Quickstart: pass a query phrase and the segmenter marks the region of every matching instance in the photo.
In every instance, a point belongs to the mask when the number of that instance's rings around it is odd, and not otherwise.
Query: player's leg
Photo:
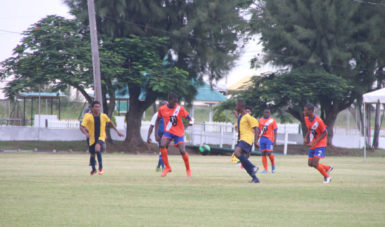
[[[100,141],[100,140],[96,142],[95,149],[96,154],[99,165],[98,170],[98,174],[101,175],[103,174],[103,170],[102,157],[102,153],[103,141]]]
[[[165,135],[161,138],[160,145],[160,150],[163,162],[164,162],[165,166],[165,167],[161,175],[163,177],[167,175],[167,173],[172,171],[168,160],[168,155],[167,148],[172,139],[173,138],[166,137]]]
[[[89,146],[90,160],[90,164],[92,168],[91,173],[90,171],[90,175],[95,175],[96,173],[96,169],[95,164],[96,166],[95,153],[95,144],[91,145],[93,146]]]
[[[262,162],[264,169],[261,173],[268,173],[267,158],[267,151],[265,150],[263,150],[261,154],[262,156]]]
[[[252,182],[258,183],[259,181],[259,179],[255,175],[258,170],[258,167],[254,166],[248,159],[248,154],[242,150],[245,148],[242,148],[243,144],[242,143],[238,143],[238,145],[236,146],[234,154],[239,159],[247,173],[252,177]]]
[[[272,169],[272,173],[276,172],[275,171],[276,166],[275,165],[275,157],[273,153],[274,147],[273,142],[269,140],[268,142],[267,151],[267,155],[269,158],[271,163]]]
[[[179,138],[174,141],[177,145],[181,155],[183,159],[185,164],[187,177],[191,177],[191,171],[189,161],[189,157],[187,151],[186,153],[185,144],[183,140],[182,142]]]

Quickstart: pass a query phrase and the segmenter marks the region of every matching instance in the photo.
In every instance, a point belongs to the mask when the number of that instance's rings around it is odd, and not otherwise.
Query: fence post
[[[223,128],[222,126],[224,125],[220,125],[220,136],[221,134],[220,141],[220,146],[222,149],[223,145],[223,139],[224,135]]]
[[[288,139],[288,133],[286,127],[286,126],[285,124],[284,131],[284,155],[287,155]]]

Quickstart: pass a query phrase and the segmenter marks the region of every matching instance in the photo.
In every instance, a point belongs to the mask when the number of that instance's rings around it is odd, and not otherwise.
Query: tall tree
[[[105,109],[111,117],[115,103],[114,99],[116,90],[128,86],[130,95],[130,103],[133,107],[127,116],[127,131],[126,140],[129,144],[128,148],[134,149],[147,149],[140,136],[140,128],[142,113],[159,97],[166,97],[169,91],[180,93],[188,102],[195,95],[193,82],[188,76],[188,72],[184,71],[164,60],[158,50],[163,48],[168,38],[131,36],[126,38],[103,38],[100,48],[102,79],[102,86],[104,101],[109,95],[110,101],[107,105],[105,100]],[[87,88],[91,88],[92,84],[90,45],[87,30],[77,21],[54,16],[48,16],[35,24],[24,33],[24,37],[20,44],[14,49],[14,56],[1,63],[3,69],[0,73],[0,78],[15,76],[14,80],[8,84],[7,91],[9,96],[16,95],[19,91],[34,90],[40,85],[50,85],[54,91],[63,90],[71,86],[78,89],[89,102],[93,99],[87,92]],[[147,91],[145,99],[140,101],[138,98],[140,94]]]
[[[189,72],[180,82],[176,78],[149,86],[143,86],[143,84],[152,84],[144,81],[132,83],[133,78],[144,78],[140,72],[133,72],[122,77],[119,81],[127,84],[130,94],[130,107],[126,116],[127,124],[127,134],[126,141],[131,146],[143,146],[143,142],[139,133],[141,118],[144,111],[155,99],[161,93],[176,91],[187,99],[191,99],[195,92],[195,88],[184,82],[202,78],[204,74],[209,76],[210,81],[222,78],[225,73],[230,69],[238,55],[237,41],[246,34],[247,28],[246,20],[242,17],[241,12],[251,4],[252,0],[245,0],[207,1],[203,0],[189,1],[170,0],[166,1],[151,0],[145,1],[116,0],[111,1],[95,0],[98,29],[102,36],[117,39],[128,37],[135,35],[142,38],[161,37],[168,37],[161,46],[156,46],[157,56],[168,56],[168,59],[174,59],[173,64],[180,69]],[[65,0],[71,9],[71,13],[88,26],[87,5],[87,0]],[[139,96],[144,88],[148,94],[145,100],[140,101]],[[132,56],[127,53],[125,67],[132,67],[130,63]],[[154,73],[149,73],[150,67],[147,67],[146,72],[151,77],[151,81],[157,78]],[[182,87],[175,87],[175,84],[186,85]],[[141,48],[151,48],[147,46]],[[148,65],[144,62],[143,66]]]
[[[266,53],[265,60],[279,66],[285,66],[291,71],[307,73],[323,72],[322,74],[341,78],[346,81],[349,86],[346,91],[346,95],[325,99],[319,97],[313,101],[321,106],[321,115],[329,128],[328,141],[331,145],[333,134],[333,127],[337,116],[339,112],[351,106],[354,101],[361,96],[363,92],[370,89],[376,77],[375,73],[378,69],[378,59],[374,48],[381,38],[378,26],[384,22],[379,20],[380,16],[374,12],[362,14],[363,6],[351,0],[317,0],[311,1],[303,0],[291,1],[267,0],[259,2],[253,13],[251,26],[256,33],[260,33],[262,42]],[[301,115],[301,111],[289,112],[294,116]]]

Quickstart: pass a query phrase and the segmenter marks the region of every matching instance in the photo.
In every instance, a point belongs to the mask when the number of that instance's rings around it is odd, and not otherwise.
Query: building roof
[[[243,78],[235,83],[231,85],[227,88],[228,92],[234,92],[247,90],[251,85],[252,87],[252,80],[253,76],[247,76]]]
[[[66,95],[62,93],[48,92],[20,92],[18,95],[18,97],[23,98],[36,98],[40,97],[41,98],[49,98],[62,97],[66,97]]]
[[[201,84],[203,85],[196,85],[197,90],[197,94],[194,99],[194,101],[202,101],[215,102],[219,102],[226,101],[227,99],[223,94],[218,91],[214,89],[209,85],[206,83]]]

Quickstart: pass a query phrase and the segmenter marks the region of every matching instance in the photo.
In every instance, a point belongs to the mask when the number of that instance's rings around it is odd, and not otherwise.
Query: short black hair
[[[252,108],[250,106],[246,106],[245,109],[248,109],[252,111]]]
[[[265,108],[264,111],[266,111],[267,110],[271,112],[270,108]]]
[[[95,107],[93,106],[97,104],[101,105],[99,101],[94,101],[91,103],[91,107]]]
[[[170,99],[168,100],[174,99],[178,99],[178,98],[177,94],[173,93],[170,93],[168,98]]]
[[[312,111],[313,113],[314,111],[314,105],[310,103],[307,103],[304,107],[307,109]]]

